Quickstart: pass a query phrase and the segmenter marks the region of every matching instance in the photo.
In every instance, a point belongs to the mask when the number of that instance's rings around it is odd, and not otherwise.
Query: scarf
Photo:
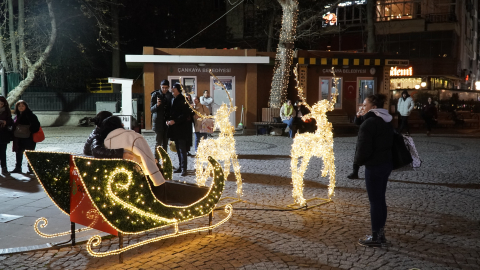
[[[284,105],[284,115],[287,116],[291,116],[293,112],[293,106],[291,105],[289,106],[286,102]]]

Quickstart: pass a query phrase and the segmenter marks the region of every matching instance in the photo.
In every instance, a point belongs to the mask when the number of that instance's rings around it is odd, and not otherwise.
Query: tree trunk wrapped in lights
[[[278,44],[273,77],[270,91],[269,106],[271,108],[280,108],[286,96],[290,72],[289,73],[293,58],[293,51],[297,24],[298,8],[298,0],[277,0],[282,7],[283,14],[282,19],[282,26],[280,34],[280,39]]]

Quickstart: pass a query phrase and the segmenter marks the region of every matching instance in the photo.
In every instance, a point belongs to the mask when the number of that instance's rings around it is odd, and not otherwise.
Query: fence
[[[28,92],[21,95],[21,99],[25,100],[33,111],[61,111],[65,112],[80,111],[96,111],[96,101],[117,101],[120,103],[122,98],[120,93],[89,93],[67,92]],[[143,94],[132,93],[132,98],[137,98],[139,104],[139,108],[143,108]]]

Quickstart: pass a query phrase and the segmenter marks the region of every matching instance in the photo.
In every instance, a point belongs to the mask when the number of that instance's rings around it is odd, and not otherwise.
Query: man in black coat
[[[169,81],[164,79],[161,83],[161,89],[155,91],[151,93],[151,102],[152,124],[152,128],[156,135],[156,143],[155,148],[160,145],[166,150],[168,145],[168,138],[167,133],[168,127],[166,124],[166,118],[168,117],[171,104],[171,101],[173,97],[172,93],[169,90]]]
[[[174,173],[181,173],[184,177],[187,173],[187,144],[188,136],[192,137],[191,112],[184,96],[183,96],[181,88],[179,84],[175,84],[172,89],[173,97],[174,97],[171,102],[170,113],[166,123],[169,126],[168,131],[168,138],[175,142],[178,157],[179,161],[179,167]]]

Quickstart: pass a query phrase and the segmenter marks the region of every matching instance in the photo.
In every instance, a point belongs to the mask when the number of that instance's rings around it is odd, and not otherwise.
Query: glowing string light
[[[298,13],[298,0],[288,0],[281,3],[283,15],[282,16],[282,25],[280,33],[280,41],[277,47],[273,79],[272,79],[269,102],[269,108],[280,108],[282,103],[285,101],[287,95],[287,91],[290,73],[290,68],[293,60],[294,46],[294,42],[296,38],[296,33]]]
[[[205,186],[207,178],[208,178],[213,170],[212,166],[208,161],[209,156],[213,157],[215,160],[224,162],[224,166],[223,170],[225,174],[225,178],[227,178],[230,172],[230,164],[232,164],[237,183],[237,188],[236,193],[239,198],[242,196],[242,180],[240,170],[240,166],[238,162],[235,146],[235,140],[233,135],[236,129],[231,124],[229,118],[231,114],[235,112],[236,108],[233,104],[232,100],[228,91],[216,76],[215,76],[210,69],[210,73],[214,78],[215,84],[221,87],[227,94],[230,103],[230,107],[223,103],[213,117],[212,115],[206,116],[195,110],[188,101],[186,102],[197,116],[201,119],[214,119],[215,125],[214,130],[217,126],[221,131],[217,139],[201,139],[197,149],[195,169],[196,167],[196,180],[198,185]],[[184,93],[186,93],[181,82],[180,85]],[[206,168],[204,168],[204,164],[208,164]]]
[[[225,207],[225,212],[229,215],[214,225],[197,228],[183,231],[179,231],[178,227],[178,223],[173,224],[174,228],[174,233],[169,234],[160,236],[142,241],[125,247],[110,251],[102,252],[97,252],[92,250],[92,247],[100,246],[101,242],[101,238],[98,234],[90,238],[87,243],[87,250],[89,254],[95,257],[104,257],[112,255],[116,255],[134,248],[165,239],[176,237],[192,233],[209,230],[213,229],[223,224],[230,219],[233,213],[233,208],[230,204]]]
[[[316,120],[316,129],[315,133],[308,133],[296,134],[292,144],[291,157],[291,165],[293,188],[293,196],[295,203],[301,206],[305,205],[306,201],[303,195],[303,189],[304,185],[303,176],[308,167],[308,164],[312,156],[319,157],[323,159],[322,177],[329,175],[329,183],[328,194],[329,200],[334,195],[335,181],[335,173],[332,125],[327,119],[326,112],[334,110],[338,93],[336,85],[337,80],[332,66],[333,79],[335,83],[335,93],[332,94],[331,101],[324,99],[316,103],[312,106],[307,105],[303,90],[298,80],[298,65],[294,69],[295,78],[297,83],[298,96],[302,100],[301,105],[305,105],[311,112],[302,117],[303,121],[312,118]],[[298,158],[303,158],[300,167],[298,167]]]
[[[42,237],[47,238],[52,238],[61,236],[68,235],[72,233],[70,230],[65,232],[58,233],[52,234],[46,234],[42,232],[37,227],[44,228],[48,225],[48,220],[44,217],[40,217],[42,218],[37,219],[34,225],[34,229],[36,233]],[[75,234],[76,233],[82,232],[85,231],[93,229],[89,227],[84,227],[86,228],[83,228],[75,230]],[[42,224],[39,223],[42,222]]]

